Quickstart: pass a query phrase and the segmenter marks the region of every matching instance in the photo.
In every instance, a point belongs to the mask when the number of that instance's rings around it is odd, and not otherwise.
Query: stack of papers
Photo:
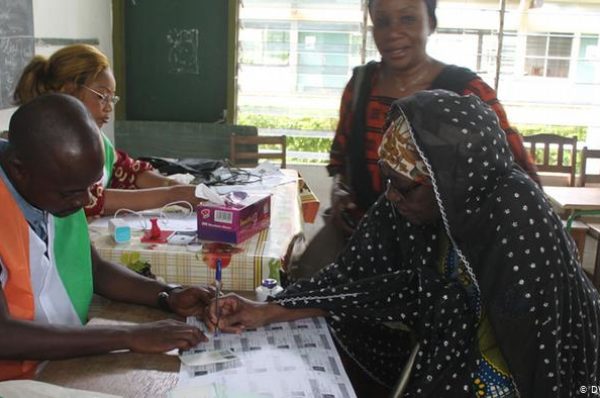
[[[255,329],[248,329],[240,335],[230,334],[222,334],[182,354],[182,363],[180,371],[178,387],[170,393],[170,397],[199,397],[240,398],[269,397],[310,397],[355,398],[355,394],[341,362],[324,318],[309,318],[292,322],[278,323]],[[189,318],[188,322],[206,330],[203,324],[194,318]],[[209,358],[215,358],[211,364]]]

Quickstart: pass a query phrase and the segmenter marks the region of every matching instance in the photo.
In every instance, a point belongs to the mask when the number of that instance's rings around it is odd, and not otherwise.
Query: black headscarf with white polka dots
[[[395,102],[390,113],[391,121],[402,113],[410,122],[412,135],[418,151],[427,165],[442,216],[438,225],[412,225],[395,212],[383,195],[364,217],[348,245],[335,262],[309,280],[297,282],[277,297],[277,302],[288,308],[317,307],[330,311],[330,325],[340,345],[376,380],[389,386],[396,382],[410,351],[410,333],[385,326],[385,322],[400,322],[412,330],[421,345],[405,397],[473,397],[478,389],[473,384],[481,357],[476,333],[483,313],[486,316],[521,397],[580,397],[580,386],[599,385],[600,297],[577,263],[575,245],[537,185],[513,163],[512,155],[494,112],[477,97],[436,90],[422,92]],[[472,283],[470,288],[437,272],[442,234],[448,238]]]

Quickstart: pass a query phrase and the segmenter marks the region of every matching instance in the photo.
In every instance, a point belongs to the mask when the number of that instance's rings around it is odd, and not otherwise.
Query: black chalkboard
[[[228,1],[222,0],[131,0],[126,2],[124,21],[125,41],[126,119],[133,120],[215,122],[223,117],[223,111],[227,106],[227,69]]]
[[[0,0],[0,109],[7,108],[13,106],[12,101],[12,94],[17,81],[23,69],[34,55],[34,41],[33,18],[32,0]]]
[[[231,134],[249,136],[249,135],[257,136],[257,128],[253,126],[247,126],[207,123],[187,122],[145,121],[128,121],[116,121],[115,128],[115,138],[119,149],[123,150],[135,157],[148,156],[175,158],[196,158],[219,159],[229,158],[229,142]]]

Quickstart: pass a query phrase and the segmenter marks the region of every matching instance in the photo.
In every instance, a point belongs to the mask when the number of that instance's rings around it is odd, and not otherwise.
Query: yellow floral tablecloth
[[[261,280],[268,277],[279,277],[279,271],[282,266],[282,261],[295,237],[302,234],[302,215],[298,192],[298,181],[277,186],[271,192],[271,214],[270,227],[260,232],[241,244],[233,245],[214,242],[202,242],[202,246],[196,245],[184,246],[178,245],[141,243],[140,238],[144,234],[140,231],[132,231],[132,241],[127,244],[116,244],[106,228],[90,227],[90,236],[97,250],[103,258],[117,263],[148,262],[151,266],[152,273],[165,279],[168,283],[191,284],[204,284],[213,282],[215,277],[214,262],[217,257],[221,257],[223,266],[222,276],[223,290],[251,291],[260,284]],[[287,173],[298,175],[294,170],[281,170]]]

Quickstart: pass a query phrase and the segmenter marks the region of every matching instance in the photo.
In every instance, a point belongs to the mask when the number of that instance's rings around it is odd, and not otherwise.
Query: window
[[[428,42],[428,53],[435,58],[447,63],[458,64],[476,71],[480,70],[481,55],[479,51],[483,32],[475,30],[439,28],[435,35],[431,36]]]
[[[339,24],[316,22],[303,22],[298,25],[298,69],[297,91],[301,93],[331,93],[339,94],[347,82],[349,71],[352,67],[360,63],[360,43],[359,26],[352,24]]]
[[[374,43],[364,0],[242,0],[240,4],[239,15],[236,114],[238,123],[256,125],[262,133],[269,134],[268,129],[276,129],[277,133],[300,138],[287,146],[291,154],[301,146],[303,151],[312,152],[311,140],[325,140],[332,135],[338,119],[341,95],[354,67],[369,61],[382,59]],[[600,80],[600,34],[593,28],[593,19],[600,14],[593,8],[563,1],[560,6],[535,10],[519,31],[514,23],[520,14],[514,3],[508,8],[502,47],[499,82],[500,97],[513,123],[544,124],[567,124],[590,113],[579,104],[592,105],[596,114]],[[496,80],[498,48],[498,9],[490,2],[470,1],[439,3],[437,30],[429,37],[427,52],[432,57],[446,63],[470,68],[493,88]],[[559,26],[536,32],[542,14],[552,15],[546,26]],[[551,33],[566,26],[574,26],[573,33]],[[589,35],[575,29],[588,29],[583,26],[592,26]],[[319,141],[319,156],[327,157]],[[570,112],[554,112],[555,109],[566,109]]]
[[[498,41],[498,35],[496,31],[491,32],[487,32],[482,36],[481,49],[481,61],[479,69],[476,70],[482,77],[487,76],[491,82],[496,73]],[[516,54],[518,37],[516,31],[505,31],[504,33],[501,56],[500,74],[503,76],[515,75]]]
[[[598,35],[582,35],[580,40],[579,53],[577,59],[577,63],[575,75],[575,79],[577,83],[594,83],[600,81],[600,45]]]
[[[286,65],[289,63],[290,41],[290,23],[281,23],[253,21],[244,24],[240,32],[240,61],[242,64],[255,65]]]
[[[496,31],[486,30],[443,28],[439,28],[435,35],[431,36],[428,43],[428,53],[435,58],[447,63],[465,66],[478,73],[482,78],[491,80],[495,76],[498,42],[498,36]],[[501,68],[501,74],[514,74],[515,57],[517,38],[516,32],[507,30],[504,34],[502,53]]]
[[[282,7],[305,8],[335,8],[360,7],[362,0],[330,0],[326,2],[322,0],[244,0],[243,3],[245,7]]]
[[[526,47],[525,70],[525,74],[531,76],[566,78],[569,76],[570,62],[573,40],[573,34],[560,34],[548,33],[550,34],[530,35],[527,36]]]

